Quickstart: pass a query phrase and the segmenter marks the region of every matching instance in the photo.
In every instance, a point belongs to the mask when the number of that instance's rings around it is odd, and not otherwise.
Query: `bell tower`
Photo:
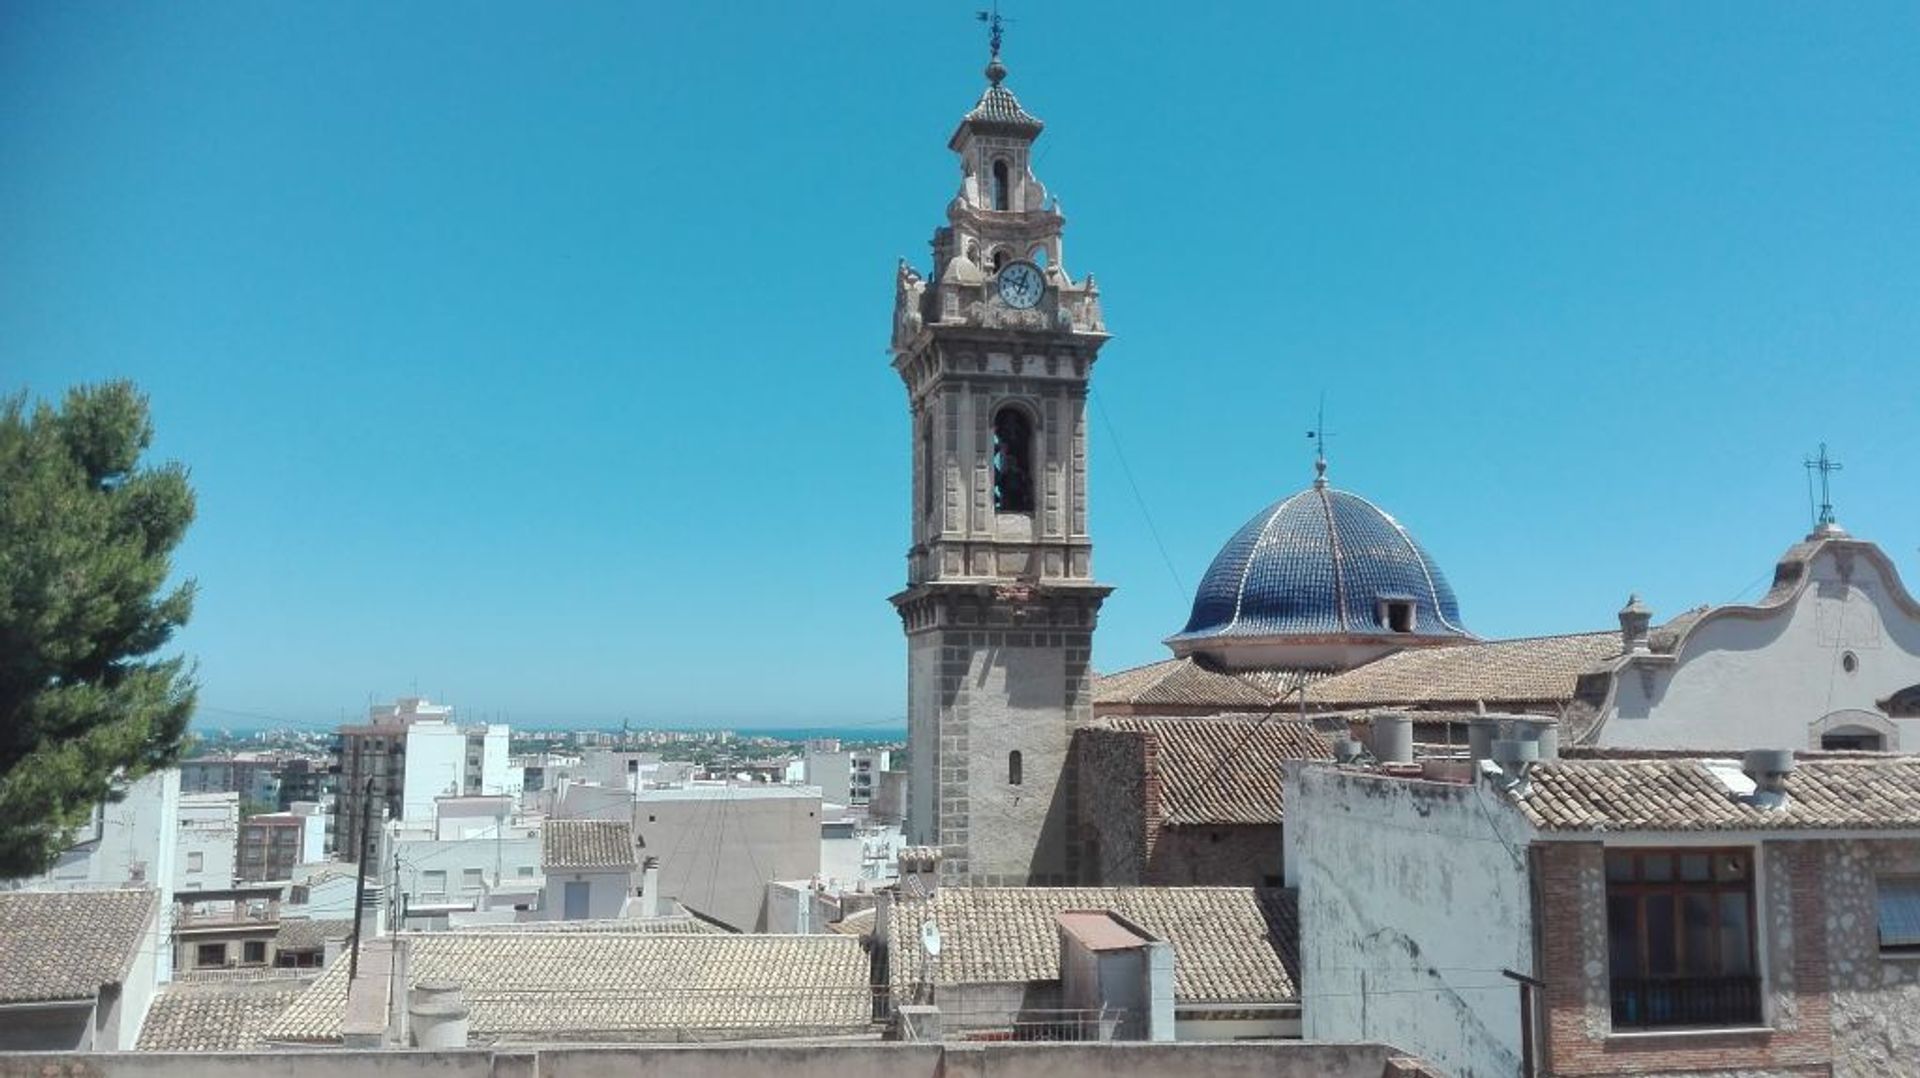
[[[1090,719],[1090,653],[1098,609],[1111,588],[1093,581],[1088,527],[1086,397],[1096,355],[1106,339],[1095,278],[1069,276],[1062,246],[1064,215],[1031,170],[1033,145],[1044,127],[1007,89],[996,26],[985,91],[948,140],[960,163],[961,184],[933,238],[930,276],[901,261],[897,277],[891,363],[905,384],[912,420],[911,537],[905,590],[892,597],[907,633],[910,778],[908,842],[942,848],[941,881],[975,886],[1071,883],[1066,770],[1071,730]]]

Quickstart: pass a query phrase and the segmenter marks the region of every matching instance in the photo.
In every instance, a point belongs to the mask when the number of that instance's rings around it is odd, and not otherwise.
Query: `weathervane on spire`
[[[1005,22],[1010,20],[1004,20],[998,11],[997,0],[994,0],[991,10],[977,10],[976,19],[988,25],[990,47],[992,56],[997,58],[1001,50]]]
[[[1316,477],[1314,482],[1315,488],[1324,488],[1326,484],[1327,461],[1326,456],[1326,441],[1334,435],[1325,429],[1324,416],[1324,391],[1320,398],[1315,427],[1307,432],[1307,438],[1315,443],[1316,454],[1315,467]]]
[[[1820,493],[1820,505],[1815,522],[1816,528],[1836,525],[1830,494],[1830,474],[1843,469],[1842,463],[1829,458],[1827,443],[1821,442],[1817,457],[1809,457],[1803,462],[1808,474],[1810,504],[1812,500],[1812,484],[1814,471],[1819,473]]]
[[[1007,70],[1000,57],[1005,23],[1013,20],[1005,19],[998,11],[997,0],[994,0],[991,10],[981,10],[976,12],[977,20],[987,24],[989,31],[989,39],[991,54],[985,73],[991,84],[997,88],[1006,76]]]

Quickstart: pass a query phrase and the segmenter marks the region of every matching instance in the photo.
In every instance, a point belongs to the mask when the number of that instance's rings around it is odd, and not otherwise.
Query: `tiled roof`
[[[1311,685],[1307,697],[1310,705],[1340,707],[1550,701],[1572,700],[1578,675],[1622,651],[1618,632],[1597,632],[1406,649]]]
[[[542,826],[542,868],[587,869],[630,868],[637,864],[631,824],[625,821],[548,819]]]
[[[1267,507],[1239,529],[1214,558],[1196,590],[1189,622],[1175,640],[1334,634],[1394,634],[1387,618],[1387,601],[1410,604],[1410,624],[1403,631],[1419,637],[1472,638],[1463,625],[1454,594],[1443,573],[1404,525],[1363,497],[1316,482],[1312,486]]]
[[[510,924],[467,926],[450,930],[456,932],[479,933],[515,932],[534,934],[583,933],[659,934],[708,933],[726,933],[726,929],[690,914],[673,914],[648,918],[561,920],[555,921],[530,921]]]
[[[163,986],[153,1002],[139,1036],[137,1050],[178,1052],[251,1051],[263,1046],[262,1032],[311,986],[314,977],[307,977],[168,984]]]
[[[48,892],[0,892],[0,1003],[92,999],[102,985],[121,982],[154,919],[158,897],[152,889]]]
[[[1097,677],[1092,693],[1096,708],[1106,705],[1210,707],[1226,710],[1269,707],[1277,698],[1277,694],[1247,679],[1209,668],[1191,658],[1177,658]]]
[[[344,940],[351,936],[354,922],[351,918],[328,919],[294,918],[288,917],[280,922],[274,941],[277,950],[321,950],[327,940]]]
[[[1331,744],[1308,723],[1296,719],[1256,716],[1225,716],[1216,718],[1107,718],[1100,724],[1114,730],[1158,739],[1157,767],[1162,783],[1161,803],[1164,822],[1171,825],[1242,824],[1273,824],[1283,819],[1282,761],[1332,759]]]
[[[896,908],[891,968],[895,993],[909,993],[920,980],[927,959],[918,942],[924,921],[933,920],[942,940],[941,953],[929,974],[934,985],[1051,981],[1059,979],[1060,948],[1057,914],[1071,910],[1113,910],[1173,946],[1177,1003],[1270,1003],[1297,999],[1297,926],[1288,897],[1245,887],[995,888],[942,887],[929,899],[903,899]]]
[[[409,950],[406,969],[412,981],[445,980],[459,983],[470,1010],[470,1036],[475,1044],[679,1040],[865,1034],[871,1018],[870,963],[858,939],[834,935],[788,936],[772,935],[460,932],[402,936]],[[266,1034],[274,1041],[327,1043],[339,1040],[346,993],[345,963],[335,964]]]
[[[963,122],[988,125],[1000,125],[1022,128],[1037,133],[1044,126],[1039,119],[1025,112],[1011,91],[1001,85],[991,85],[983,94],[976,105],[964,118]]]
[[[1739,801],[1714,772],[1740,776],[1738,760],[1666,759],[1639,760],[1567,759],[1536,765],[1529,774],[1531,792],[1515,801],[1519,811],[1540,829],[1552,831],[1690,831],[1865,830],[1920,829],[1920,757],[1801,760],[1786,780],[1787,802],[1780,808],[1764,808]]]

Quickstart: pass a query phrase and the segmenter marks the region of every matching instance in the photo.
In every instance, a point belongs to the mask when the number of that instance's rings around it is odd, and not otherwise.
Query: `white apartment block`
[[[232,889],[236,882],[240,823],[240,794],[235,792],[182,794],[178,799],[174,888],[179,891]]]

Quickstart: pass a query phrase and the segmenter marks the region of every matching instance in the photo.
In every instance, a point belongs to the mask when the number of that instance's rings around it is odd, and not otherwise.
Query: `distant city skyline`
[[[543,12],[348,3],[319,9],[17,5],[0,11],[0,230],[0,390],[54,398],[70,384],[127,375],[152,395],[158,459],[190,466],[201,512],[175,563],[202,591],[181,647],[199,660],[203,729],[249,721],[321,729],[412,691],[525,726],[901,724],[906,649],[887,597],[905,584],[911,450],[899,383],[886,354],[896,258],[918,265],[960,177],[944,141],[984,86],[985,38],[968,5],[719,8],[588,5]],[[1920,341],[1920,8],[1892,2],[1833,8],[1777,3],[1544,7],[1514,2],[1467,8],[1163,7],[1075,2],[1009,7],[1008,84],[1045,123],[1036,171],[1065,205],[1067,266],[1097,275],[1113,340],[1101,357],[1089,422],[1095,575],[1116,586],[1095,639],[1094,665],[1107,672],[1164,657],[1212,555],[1247,518],[1311,481],[1315,407],[1325,394],[1332,478],[1405,522],[1451,579],[1466,627],[1486,638],[1608,628],[1631,591],[1663,620],[1699,604],[1754,598],[1810,520],[1806,458],[1828,443],[1839,524],[1881,545],[1917,586]]]

